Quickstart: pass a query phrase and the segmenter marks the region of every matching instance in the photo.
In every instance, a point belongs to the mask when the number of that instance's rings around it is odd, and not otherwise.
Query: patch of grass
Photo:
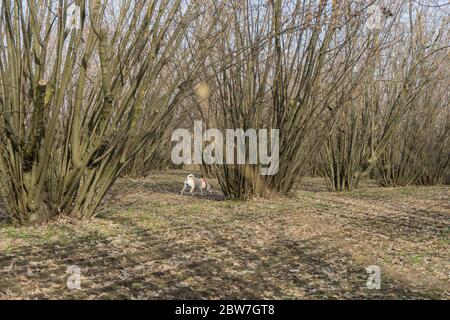
[[[314,203],[314,208],[316,208],[316,209],[325,211],[330,209],[332,207],[328,204],[326,203],[322,203],[318,202],[316,203]]]
[[[2,230],[4,234],[8,237],[12,239],[17,239],[24,240],[33,239],[37,236],[34,232],[30,232],[28,228],[24,228],[7,227]]]

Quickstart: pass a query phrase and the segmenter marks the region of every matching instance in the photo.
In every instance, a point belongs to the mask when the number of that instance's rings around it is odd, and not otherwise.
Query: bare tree
[[[148,143],[158,144],[160,134],[170,120],[171,115],[197,68],[187,61],[183,70],[169,64],[173,57],[189,59],[189,55],[182,49],[186,44],[188,31],[192,22],[202,11],[202,1],[183,2],[179,0],[139,1],[124,0],[118,1],[76,0],[75,4],[80,8],[80,28],[67,29],[67,9],[70,1],[29,0],[1,1],[0,53],[0,166],[1,192],[13,222],[41,221],[63,214],[81,218],[88,218],[94,216],[101,201],[121,172],[140,149]],[[162,77],[163,72],[173,72],[175,77]]]
[[[330,134],[322,156],[325,172],[332,190],[351,190],[358,187],[359,182],[368,177],[376,166],[387,145],[396,145],[395,133],[408,112],[414,108],[415,104],[423,102],[420,98],[426,87],[435,77],[436,68],[446,60],[448,32],[445,31],[449,21],[436,19],[434,24],[424,20],[427,16],[420,12],[414,16],[410,15],[410,24],[404,22],[412,7],[403,2],[389,8],[392,15],[386,15],[382,27],[368,32],[372,46],[368,52],[366,72],[354,99],[342,109],[336,123],[329,127]],[[442,33],[433,37],[430,31],[437,27]],[[419,177],[414,174],[408,178],[414,180]],[[419,26],[427,26],[428,30]]]
[[[277,0],[268,3],[256,1],[231,1],[232,15],[224,17],[221,23],[224,30],[215,50],[211,52],[209,59],[215,62],[204,80],[210,86],[211,95],[208,100],[208,113],[206,117],[208,126],[219,128],[258,128],[280,130],[280,166],[278,175],[263,177],[259,174],[259,165],[215,165],[214,170],[227,197],[245,198],[255,195],[266,195],[276,192],[287,193],[306,169],[311,158],[327,135],[324,129],[333,120],[343,98],[341,93],[355,85],[358,73],[348,73],[358,62],[364,47],[356,48],[356,39],[364,26],[362,17],[351,15],[349,6],[335,1],[303,1],[293,2]]]

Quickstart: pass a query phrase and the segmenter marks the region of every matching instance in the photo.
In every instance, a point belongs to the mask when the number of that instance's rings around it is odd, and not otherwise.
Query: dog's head
[[[189,174],[186,179],[188,180],[193,179],[196,177],[192,174]]]

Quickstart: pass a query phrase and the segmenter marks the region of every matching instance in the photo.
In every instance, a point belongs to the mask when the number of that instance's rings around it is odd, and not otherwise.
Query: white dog
[[[212,194],[212,188],[205,179],[201,178],[197,178],[192,174],[189,174],[184,182],[184,186],[181,192],[182,197],[184,193],[187,188],[190,187],[190,192],[193,196],[196,189],[200,190],[201,195],[203,195],[203,191],[205,190],[210,194]]]

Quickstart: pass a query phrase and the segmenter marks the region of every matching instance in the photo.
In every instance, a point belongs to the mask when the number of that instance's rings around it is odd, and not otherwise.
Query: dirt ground
[[[44,226],[16,228],[0,224],[0,298],[7,299],[311,299],[450,299],[449,275],[450,187],[446,186],[387,189],[368,185],[355,192],[347,193],[327,192],[321,178],[306,178],[292,196],[269,200],[257,199],[245,202],[224,201],[218,192],[212,196],[196,197],[179,195],[186,172],[172,171],[152,175],[144,179],[121,179],[107,200],[101,213],[91,222],[58,221]],[[366,266],[377,265],[381,270],[381,289],[368,290]],[[68,269],[72,265],[81,269],[81,290],[67,289]]]

